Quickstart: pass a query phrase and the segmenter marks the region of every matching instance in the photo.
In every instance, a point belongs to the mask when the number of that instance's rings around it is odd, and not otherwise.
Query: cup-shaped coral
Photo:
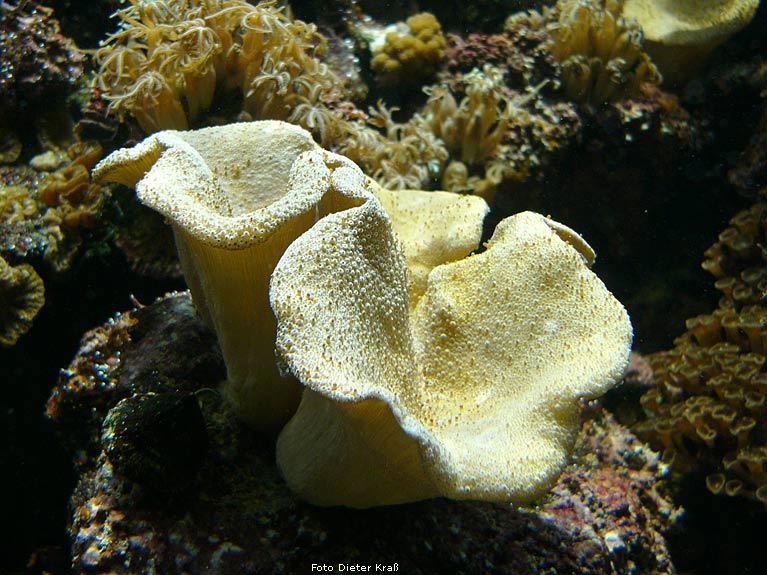
[[[359,211],[382,213],[391,246],[396,244],[390,222],[376,196],[381,198],[402,224],[402,237],[410,239],[404,257],[411,262],[413,293],[422,293],[426,275],[435,265],[463,257],[476,247],[487,207],[483,200],[443,193],[405,193],[401,196],[381,189],[346,158],[320,150],[306,130],[280,121],[261,121],[186,132],[169,131],[156,133],[134,148],[116,151],[96,167],[93,178],[135,186],[139,200],[171,221],[183,271],[200,314],[217,332],[229,375],[224,390],[243,416],[258,427],[275,427],[287,421],[298,405],[300,387],[294,378],[281,373],[275,358],[275,319],[269,306],[268,295],[271,273],[288,245],[326,215],[360,205]],[[400,262],[396,268],[405,279],[409,270]],[[311,297],[300,293],[293,297]]]
[[[278,439],[278,462],[290,486],[310,502],[365,507],[439,496],[524,502],[545,490],[561,471],[578,427],[579,398],[597,396],[618,378],[627,360],[632,331],[626,312],[588,268],[594,253],[576,233],[537,214],[524,213],[501,222],[485,252],[466,257],[477,246],[487,205],[481,199],[418,191],[395,193],[380,189],[347,158],[319,149],[306,131],[279,121],[229,125],[190,132],[159,132],[132,149],[118,150],[95,168],[94,178],[135,185],[139,199],[171,220],[184,273],[200,313],[216,331],[227,366],[226,393],[245,416],[258,426],[277,426],[293,415]]]
[[[759,4],[758,0],[624,0],[623,17],[637,21],[642,28],[648,50],[668,81],[679,83],[687,79],[711,51],[750,22]]]
[[[278,321],[277,348],[293,373],[307,386],[298,410],[278,438],[277,461],[291,488],[311,503],[362,508],[436,497],[526,502],[546,491],[562,471],[578,427],[579,399],[602,394],[620,375],[627,361],[633,331],[624,309],[589,269],[594,253],[574,231],[534,213],[523,213],[501,221],[485,252],[436,266],[429,272],[423,295],[411,297],[382,211],[335,214],[322,220],[289,247],[273,273],[270,299]],[[399,237],[403,244],[416,239]]]
[[[286,247],[323,215],[357,199],[336,193],[335,183],[321,157],[311,155],[296,161],[302,152],[319,149],[306,130],[281,122],[266,121],[236,124],[187,132],[164,131],[151,136],[135,147],[115,152],[96,167],[93,177],[102,181],[113,181],[136,187],[137,195],[144,204],[164,215],[172,224],[183,272],[200,314],[216,331],[227,367],[227,381],[223,389],[246,419],[258,426],[271,427],[286,422],[297,405],[300,389],[296,380],[279,372],[274,355],[275,321],[268,302],[269,276]]]

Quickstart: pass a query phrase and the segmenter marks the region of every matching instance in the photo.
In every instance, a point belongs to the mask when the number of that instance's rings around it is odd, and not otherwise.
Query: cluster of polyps
[[[114,13],[121,23],[120,29],[105,40],[94,56],[98,69],[95,81],[110,104],[108,110],[121,116],[131,114],[148,134],[165,129],[186,129],[212,103],[216,90],[225,92],[241,90],[243,98],[243,110],[255,118],[286,119],[294,107],[303,102],[317,104],[320,94],[330,89],[337,82],[335,76],[313,56],[323,50],[325,42],[314,25],[291,19],[271,2],[260,2],[256,7],[243,0],[188,1],[164,0],[145,2],[130,0],[129,6]]]

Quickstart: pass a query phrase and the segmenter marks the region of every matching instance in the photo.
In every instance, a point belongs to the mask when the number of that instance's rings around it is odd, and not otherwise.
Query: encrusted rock
[[[425,574],[439,572],[465,573],[510,572],[527,575],[553,571],[559,574],[659,574],[672,573],[662,531],[675,520],[676,510],[661,494],[659,457],[606,415],[594,409],[576,444],[576,458],[537,512],[484,502],[459,502],[440,499],[361,512],[347,509],[321,509],[297,502],[279,476],[270,444],[239,422],[215,393],[198,393],[208,429],[209,449],[198,472],[197,485],[186,497],[160,503],[115,470],[107,456],[81,442],[73,444],[82,472],[70,502],[73,573],[158,573],[199,570],[232,575],[310,572],[311,565],[397,565],[400,573]],[[91,438],[97,444],[102,416],[123,397],[146,397],[150,391],[185,397],[224,376],[220,358],[214,352],[213,337],[195,317],[187,294],[175,294],[149,306],[118,315],[106,325],[90,332],[48,406],[57,426],[68,439]]]

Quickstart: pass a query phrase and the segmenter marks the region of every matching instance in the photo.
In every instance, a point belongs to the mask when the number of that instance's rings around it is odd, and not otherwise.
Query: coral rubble
[[[738,165],[730,171],[729,176],[731,183],[750,195],[760,190],[763,196],[767,187],[767,106],[763,106],[761,117],[754,134],[748,147],[743,153]],[[763,90],[767,81],[767,65],[763,62],[760,77]]]
[[[121,400],[136,394],[157,393],[186,393],[198,390],[223,377],[223,362],[213,334],[200,323],[188,294],[171,294],[158,303],[116,315],[106,323],[83,334],[78,355],[61,373],[58,383],[47,401],[46,414],[62,432],[66,445],[74,450],[82,450],[95,455],[100,451],[101,423],[111,408]],[[182,347],[188,350],[189,356],[178,353]]]
[[[661,479],[667,475],[668,468],[661,460],[659,454],[651,450],[603,409],[598,408],[591,411],[591,418],[585,422],[576,448],[576,463],[569,468],[552,491],[553,498],[542,509],[542,515],[553,517],[556,523],[569,530],[578,525],[590,525],[598,533],[617,572],[625,570],[671,575],[676,572],[671,562],[663,533],[673,525],[684,512],[669,499]]]
[[[104,454],[116,473],[140,485],[149,493],[165,496],[176,496],[192,483],[204,457],[207,444],[206,426],[197,398],[193,393],[137,393],[120,401],[109,411],[102,424],[101,441]]]
[[[446,36],[446,59],[440,79],[454,89],[450,78],[460,78],[459,73],[467,73],[474,69],[483,69],[487,63],[503,71],[506,85],[510,88],[523,91],[529,86],[536,86],[546,81],[556,85],[560,72],[559,66],[550,49],[549,45],[551,38],[543,26],[531,26],[520,18],[515,20],[510,20],[502,31],[496,34],[469,33],[465,35],[450,32]]]

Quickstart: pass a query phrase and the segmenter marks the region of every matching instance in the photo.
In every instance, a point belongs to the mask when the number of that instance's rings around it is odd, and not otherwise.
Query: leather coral
[[[277,349],[306,388],[298,411],[278,437],[277,460],[290,486],[305,499],[318,505],[344,505],[361,508],[437,497],[526,502],[544,493],[561,473],[578,429],[579,398],[599,396],[620,377],[630,347],[632,330],[626,312],[588,268],[594,252],[570,229],[529,211],[503,220],[483,253],[433,267],[422,296],[410,294],[401,274],[395,273],[397,262],[384,235],[376,232],[383,224],[362,215],[356,223],[336,214],[313,227],[288,249],[273,274],[270,298],[278,320]]]
[[[383,191],[347,158],[320,149],[306,131],[282,122],[266,120],[186,132],[159,132],[132,149],[117,151],[95,168],[95,178],[135,185],[140,200],[167,217],[173,226],[184,273],[200,313],[217,332],[229,373],[223,390],[243,415],[258,427],[283,427],[277,442],[277,461],[291,489],[313,504],[366,507],[440,497],[525,502],[546,491],[562,470],[578,429],[579,399],[601,394],[619,378],[628,358],[632,332],[626,312],[589,268],[595,254],[575,232],[538,214],[522,213],[500,222],[484,253],[469,255],[478,245],[487,208],[483,200],[443,192]]]

